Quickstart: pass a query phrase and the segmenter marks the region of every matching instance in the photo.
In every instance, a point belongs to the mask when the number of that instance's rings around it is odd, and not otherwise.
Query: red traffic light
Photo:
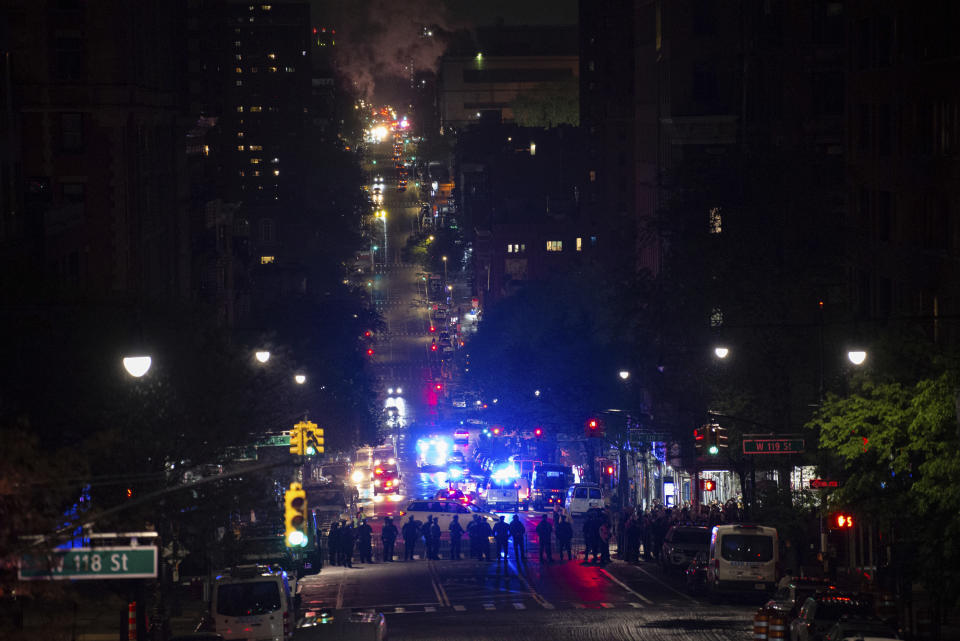
[[[694,432],[694,437],[695,441],[700,441],[704,440],[705,436],[704,431],[700,429],[695,429]]]
[[[431,344],[431,351],[437,351],[438,349],[438,348],[437,344],[433,343],[435,344]]]
[[[364,333],[364,337],[369,338],[372,336],[372,332],[370,330],[366,330]]]
[[[606,469],[606,473],[608,476],[612,476],[614,473],[614,467],[612,466],[607,466]]]
[[[442,384],[440,383],[436,383],[435,386],[435,390],[439,392],[440,391],[442,391]]]
[[[374,349],[372,348],[368,348],[366,351],[366,352],[368,356],[372,356],[374,353]]]
[[[534,436],[538,438],[542,437],[543,435],[543,429],[539,427],[536,427],[534,431]]]
[[[429,332],[433,333],[436,331],[436,327],[432,325],[429,328]]]
[[[699,483],[701,491],[715,491],[716,487],[715,481],[711,479],[700,479]]]
[[[599,423],[597,419],[590,419],[588,422],[588,428],[592,430],[598,429]]]

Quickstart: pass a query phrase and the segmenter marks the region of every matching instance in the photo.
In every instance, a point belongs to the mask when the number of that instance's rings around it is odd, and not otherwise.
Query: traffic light
[[[496,436],[500,435],[502,428],[499,426],[493,426],[491,430],[491,431],[495,437]]]
[[[830,515],[829,524],[830,529],[851,529],[854,525],[854,520],[852,515],[842,512]]]
[[[289,489],[284,494],[285,506],[285,543],[287,547],[306,547],[308,540],[307,530],[308,518],[306,495],[300,483],[291,483]]]
[[[696,454],[698,457],[703,455],[706,440],[705,435],[705,430],[702,428],[698,428],[693,430],[694,441]]]
[[[589,437],[602,437],[602,428],[600,420],[596,418],[590,418],[586,423],[586,435]]]
[[[300,432],[304,450],[307,455],[324,454],[324,429],[311,421],[302,421],[296,424],[295,429]]]
[[[442,392],[443,386],[441,385],[443,384],[438,382],[438,383],[435,384],[435,391],[440,392]]]
[[[436,343],[432,343],[431,346],[431,351],[432,351],[436,352],[438,349],[438,347]]]
[[[706,436],[706,441],[707,453],[711,456],[716,456],[719,452],[719,448],[717,442],[717,425],[711,425],[707,427]]]
[[[534,431],[534,436],[539,439],[543,437],[543,430],[541,427],[537,427]]]
[[[607,466],[606,469],[606,475],[611,477],[614,475],[615,469],[613,466]]]
[[[294,426],[290,433],[290,445],[289,449],[290,453],[300,456],[304,454],[305,449],[304,436],[305,436],[303,432],[298,426]]]
[[[716,491],[716,486],[715,481],[711,479],[700,479],[699,486],[701,491]]]
[[[373,356],[374,354],[375,353],[373,348],[368,348],[366,351],[367,355],[369,356]]]

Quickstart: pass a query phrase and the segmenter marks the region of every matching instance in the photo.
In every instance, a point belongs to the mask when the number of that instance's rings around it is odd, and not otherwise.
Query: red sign
[[[837,480],[814,479],[810,479],[810,487],[814,489],[836,488],[840,486]]]

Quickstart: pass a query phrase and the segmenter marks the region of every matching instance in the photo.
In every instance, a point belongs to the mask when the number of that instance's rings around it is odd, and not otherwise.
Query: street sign
[[[68,550],[55,550],[45,553],[24,554],[20,557],[18,576],[20,580],[70,580],[155,578],[157,574],[157,548],[152,546],[134,547],[76,548]]]
[[[835,480],[815,479],[810,479],[810,487],[814,489],[818,489],[835,488],[839,487],[839,483]]]
[[[781,437],[783,438],[769,437],[763,438],[743,438],[743,454],[764,454],[768,453],[777,454],[795,454],[805,452],[805,441],[801,438]]]
[[[279,447],[289,447],[290,443],[290,434],[282,434],[280,435],[271,435],[255,443],[255,447],[270,447],[274,446]]]

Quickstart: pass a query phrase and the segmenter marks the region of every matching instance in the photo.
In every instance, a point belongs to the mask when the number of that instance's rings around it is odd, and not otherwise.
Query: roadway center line
[[[343,609],[343,600],[344,584],[342,578],[338,585],[338,590],[336,600],[336,609]]]
[[[436,592],[440,606],[449,606],[450,602],[449,598],[441,582],[439,573],[434,563],[430,562],[428,566],[430,571],[435,592]]]
[[[519,563],[516,567],[517,572],[516,573],[518,578],[525,587],[535,601],[543,607],[547,609],[553,609],[553,606],[533,588],[526,578],[520,571]]]
[[[648,604],[653,604],[651,600],[637,592],[615,577],[606,570],[601,568],[600,572],[613,582]]]
[[[635,566],[639,570],[658,583],[676,594],[693,603],[697,603],[696,599],[684,593],[677,590],[650,573],[639,566]]]

